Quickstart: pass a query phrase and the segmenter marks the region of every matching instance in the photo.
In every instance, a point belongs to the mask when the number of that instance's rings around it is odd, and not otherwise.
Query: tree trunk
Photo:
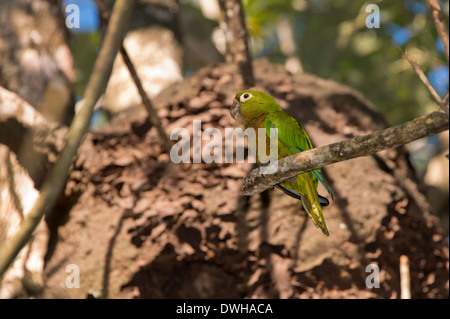
[[[68,44],[68,34],[65,27],[62,10],[57,0],[11,0],[0,3],[0,55],[0,86],[15,92],[37,109],[49,120],[69,124],[73,113],[73,83],[75,79],[72,56]]]

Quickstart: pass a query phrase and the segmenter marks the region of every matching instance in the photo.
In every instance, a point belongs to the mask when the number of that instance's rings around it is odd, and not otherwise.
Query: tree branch
[[[168,138],[156,111],[153,106],[152,102],[146,93],[142,85],[137,73],[131,60],[122,42],[120,50],[124,62],[127,67],[132,78],[141,96],[143,103],[147,110],[149,117],[149,119],[152,124],[157,130],[160,138],[163,144],[163,147],[167,154],[170,154],[172,143]]]
[[[27,171],[37,188],[40,186],[50,164],[54,163],[63,147],[68,133],[68,128],[58,123],[49,121],[27,102],[15,93],[0,87],[0,143],[8,146],[11,151],[15,153],[19,162]]]
[[[23,136],[31,132],[36,136],[35,148],[45,148],[47,144],[53,147],[48,151],[56,150],[52,155],[56,156],[63,147],[68,128],[58,123],[49,121],[27,102],[15,93],[0,87],[0,143],[9,147],[14,153],[18,154],[20,146]]]
[[[404,255],[401,255],[400,258],[399,262],[400,274],[400,286],[401,288],[400,293],[401,299],[411,299],[410,278],[410,273],[409,260],[408,256]]]
[[[169,154],[171,149],[172,143],[169,139],[164,129],[156,111],[153,106],[152,102],[145,91],[141,81],[134,66],[128,53],[122,41],[120,52],[124,62],[136,86],[141,97],[143,103],[147,110],[151,124],[156,128],[163,145],[164,150]],[[99,9],[101,18],[103,23],[107,24],[110,17],[110,11],[106,3],[102,0],[95,0],[96,3]]]
[[[226,43],[227,61],[237,68],[236,76],[237,74],[240,78],[237,82],[236,86],[240,88],[248,88],[254,85],[254,78],[252,64],[248,43],[248,36],[246,26],[244,20],[244,15],[241,2],[240,0],[219,0],[219,5],[223,15],[226,27],[225,33]]]
[[[429,92],[436,102],[440,105],[442,104],[442,99],[433,86],[432,86],[427,77],[420,66],[405,52],[406,53],[402,53],[402,57],[406,59],[425,86]]]
[[[111,19],[106,31],[103,43],[86,88],[85,92],[83,105],[80,110],[76,115],[71,125],[66,143],[60,154],[58,159],[44,182],[40,191],[40,196],[27,216],[22,222],[19,231],[0,249],[0,275],[1,277],[23,247],[30,239],[34,230],[39,223],[43,216],[51,210],[59,194],[65,183],[66,177],[74,156],[88,128],[92,115],[95,103],[106,88],[107,82],[111,73],[114,61],[121,44],[123,36],[127,30],[128,24],[135,2],[134,0],[116,0]]]
[[[259,168],[252,170],[244,180],[244,184],[242,188],[243,194],[249,196],[264,191],[289,178],[303,173],[335,163],[359,157],[370,155],[386,149],[398,147],[423,137],[439,133],[449,129],[449,118],[444,112],[434,112],[424,116],[413,120],[404,124],[376,132],[368,135],[356,137],[340,142],[299,153],[272,163],[277,168],[274,174],[266,175],[262,175]]]
[[[445,20],[445,18],[440,5],[439,0],[428,0],[429,5],[431,10],[431,12],[436,28],[438,34],[441,39],[446,53],[447,61],[449,61],[449,35],[447,27],[447,23]]]

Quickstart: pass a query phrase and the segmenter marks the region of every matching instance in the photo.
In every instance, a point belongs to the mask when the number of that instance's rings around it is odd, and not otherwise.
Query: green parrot
[[[258,134],[256,134],[256,142],[253,147],[249,142],[249,147],[256,159],[258,164],[262,165],[266,164],[269,157],[267,150],[270,149],[270,128],[277,128],[278,142],[278,159],[284,158],[303,151],[314,148],[306,132],[298,122],[290,115],[282,110],[276,101],[269,95],[263,92],[255,90],[245,90],[236,94],[234,101],[230,109],[231,116],[235,119],[236,117],[240,118],[245,129],[252,128],[257,132],[259,128],[265,129],[266,133],[266,154],[258,153]],[[315,170],[292,177],[275,186],[288,195],[301,200],[304,208],[316,226],[320,228],[324,234],[328,236],[329,234],[323,214],[322,210],[322,206],[326,206],[330,203],[326,198],[319,195],[317,189],[319,180],[334,199],[330,189],[323,179],[320,169]]]

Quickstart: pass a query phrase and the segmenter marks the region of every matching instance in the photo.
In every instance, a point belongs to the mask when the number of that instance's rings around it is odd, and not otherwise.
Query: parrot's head
[[[260,117],[258,116],[263,116],[271,112],[281,110],[280,106],[277,103],[270,95],[261,91],[253,90],[245,90],[237,93],[230,108],[230,113],[233,118],[240,117],[245,121],[246,119]]]

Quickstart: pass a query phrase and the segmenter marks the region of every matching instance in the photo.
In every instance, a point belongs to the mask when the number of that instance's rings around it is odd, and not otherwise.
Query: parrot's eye
[[[248,100],[253,97],[253,95],[249,93],[245,93],[243,94],[242,94],[240,98],[240,102],[244,102]]]

